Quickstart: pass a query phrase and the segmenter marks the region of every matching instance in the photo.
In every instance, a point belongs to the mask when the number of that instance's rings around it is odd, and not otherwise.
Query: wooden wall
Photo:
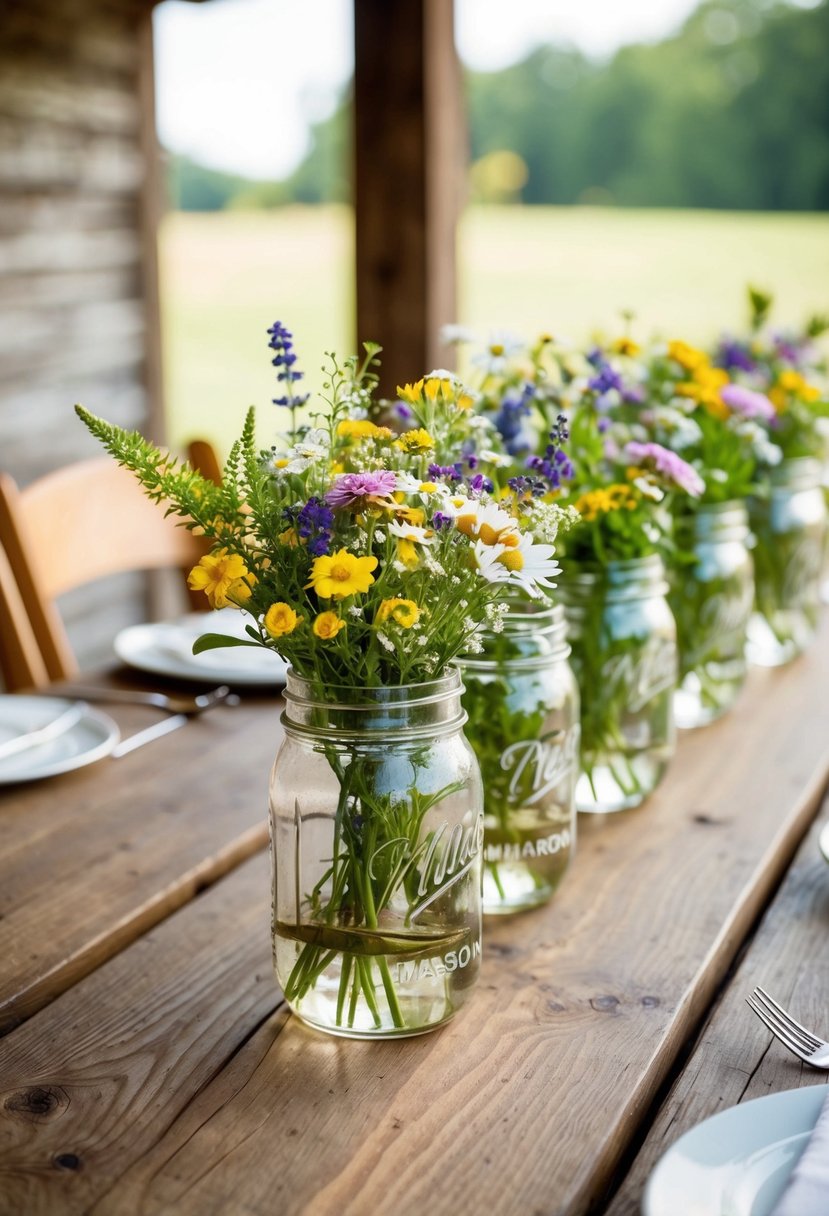
[[[155,195],[150,5],[124,0],[0,0],[0,464],[22,484],[53,468],[96,450],[71,410],[75,400],[119,423],[159,432],[161,415],[154,243]],[[128,578],[100,593],[78,593],[64,606],[72,639],[85,662],[106,653],[108,639],[120,624],[144,615],[144,580]]]

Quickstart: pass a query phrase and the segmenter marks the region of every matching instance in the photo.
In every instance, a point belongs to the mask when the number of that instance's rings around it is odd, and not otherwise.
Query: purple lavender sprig
[[[559,414],[549,433],[549,442],[543,456],[533,455],[526,460],[526,467],[540,477],[546,484],[545,492],[560,489],[562,482],[572,478],[574,472],[572,463],[563,446],[570,434],[565,415]]]
[[[308,399],[309,394],[294,393],[292,386],[303,378],[303,373],[295,369],[297,358],[293,348],[293,335],[281,322],[277,321],[266,331],[270,335],[269,348],[275,352],[271,363],[278,369],[277,380],[286,387],[283,396],[272,399],[274,404],[292,409],[300,408]]]

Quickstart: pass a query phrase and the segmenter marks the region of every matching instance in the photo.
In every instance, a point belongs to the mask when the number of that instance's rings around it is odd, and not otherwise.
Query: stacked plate
[[[114,643],[116,655],[126,664],[151,673],[193,681],[277,688],[285,684],[286,664],[276,655],[259,646],[219,648],[194,655],[191,648],[196,639],[206,633],[222,633],[235,638],[246,639],[245,626],[249,619],[234,608],[216,612],[188,615],[173,621],[137,625],[120,632]]]

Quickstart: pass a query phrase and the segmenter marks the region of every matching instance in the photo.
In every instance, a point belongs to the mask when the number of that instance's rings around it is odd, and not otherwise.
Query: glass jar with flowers
[[[642,434],[681,455],[704,477],[704,489],[698,498],[687,496],[674,504],[674,548],[670,564],[670,605],[677,623],[680,670],[675,707],[677,726],[688,728],[703,726],[729,710],[746,678],[746,633],[753,606],[754,586],[747,502],[759,463],[776,457],[761,423],[774,415],[774,408],[765,395],[730,382],[727,371],[714,366],[706,353],[679,340],[651,351],[646,406],[627,419],[632,434]]]
[[[672,511],[681,500],[699,498],[705,486],[694,468],[662,445],[623,440],[630,432],[612,417],[623,393],[618,386],[604,387],[614,369],[605,355],[592,351],[591,360],[597,375],[580,388],[571,412],[571,456],[576,472],[570,488],[580,520],[567,535],[565,564],[560,590],[567,616],[575,670],[582,697],[581,738],[582,775],[576,789],[578,810],[609,813],[638,805],[653,791],[665,772],[674,748],[673,697],[678,675],[676,626],[667,601],[668,586],[662,555],[671,551]]]
[[[432,431],[419,424],[398,435],[369,418],[377,347],[367,344],[365,360],[331,361],[322,409],[313,409],[295,387],[300,378],[290,333],[278,323],[269,333],[282,392],[276,403],[290,411],[292,426],[285,442],[265,453],[256,449],[252,412],[225,465],[221,487],[213,485],[143,440],[78,410],[85,423],[117,460],[135,472],[149,495],[208,537],[213,548],[190,575],[191,586],[205,590],[212,607],[235,606],[250,616],[246,637],[229,642],[273,649],[289,663],[284,734],[271,777],[270,819],[273,860],[273,942],[276,973],[292,1009],[310,1025],[343,1036],[371,1038],[415,1035],[443,1024],[462,1006],[476,979],[480,961],[483,807],[479,768],[465,737],[460,678],[453,662],[498,615],[497,602],[509,587],[536,587],[557,570],[551,545],[537,542],[523,519],[514,518],[509,538],[478,535],[458,521],[489,506],[483,487],[464,478],[451,487],[427,474],[437,442],[447,449],[469,406],[459,385],[448,379],[428,379],[421,392]],[[196,651],[229,644],[227,636],[207,634],[196,643]]]
[[[768,415],[759,418],[776,458],[757,471],[750,503],[751,525],[757,541],[755,551],[755,610],[748,629],[748,656],[752,662],[765,666],[776,666],[790,661],[808,645],[815,631],[819,612],[821,571],[827,514],[821,478],[829,413],[825,358],[817,342],[829,325],[825,317],[812,317],[800,333],[776,331],[769,326],[772,296],[750,288],[750,335],[742,339],[723,339],[715,357],[747,390],[762,392],[773,407]]]

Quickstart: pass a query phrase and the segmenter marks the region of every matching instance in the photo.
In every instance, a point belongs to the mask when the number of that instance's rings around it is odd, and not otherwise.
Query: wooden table
[[[683,736],[669,777],[643,809],[580,824],[579,856],[553,904],[520,918],[488,924],[481,983],[462,1015],[440,1032],[400,1042],[364,1043],[319,1036],[290,1015],[272,978],[269,941],[269,882],[265,812],[268,771],[280,736],[277,700],[247,697],[237,709],[221,708],[131,755],[0,795],[0,1213],[209,1216],[488,1214],[635,1213],[652,1164],[679,1133],[713,1112],[760,1093],[823,1081],[775,1045],[741,1000],[758,981],[827,1032],[828,977],[825,964],[829,909],[829,869],[816,853],[813,824],[829,777],[829,629],[805,657],[783,670],[753,672],[734,712],[715,726]],[[113,708],[125,732],[147,724],[154,711]]]

